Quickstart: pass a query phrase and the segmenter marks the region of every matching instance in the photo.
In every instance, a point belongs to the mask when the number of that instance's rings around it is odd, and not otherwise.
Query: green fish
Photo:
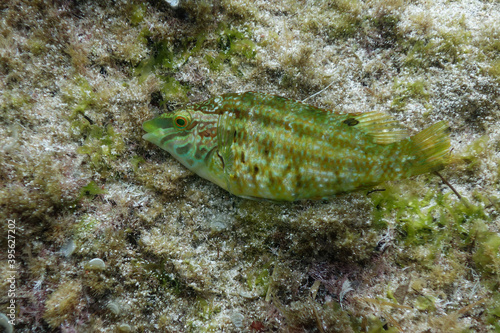
[[[283,97],[253,92],[222,94],[201,103],[190,104],[172,113],[165,113],[154,119],[144,122],[143,127],[146,133],[143,138],[166,150],[191,171],[240,197],[288,201],[327,198],[339,193],[369,188],[384,181],[401,179],[440,169],[446,164],[450,147],[449,130],[446,122],[440,121],[409,138],[405,129],[387,115],[377,112],[355,113],[342,113],[322,109]]]

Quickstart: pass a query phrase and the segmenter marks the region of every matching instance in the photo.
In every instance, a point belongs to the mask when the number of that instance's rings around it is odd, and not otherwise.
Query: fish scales
[[[258,99],[251,95],[237,101],[242,112],[230,112],[223,114],[219,126],[228,133],[222,136],[234,137],[233,142],[220,142],[222,154],[227,159],[234,161],[230,174],[233,193],[269,198],[290,199],[296,198],[299,192],[314,192],[315,196],[323,197],[332,194],[332,189],[341,186],[343,191],[355,188],[347,182],[355,182],[359,175],[358,170],[370,161],[366,159],[360,160],[357,156],[356,147],[351,146],[353,137],[345,134],[332,139],[329,133],[335,132],[340,122],[339,114],[313,111],[312,107],[288,101],[282,98]],[[237,134],[240,130],[245,133],[240,140]],[[229,102],[228,109],[231,110],[233,105]],[[244,163],[239,157],[245,155]],[[345,119],[346,115],[340,116]]]
[[[449,148],[449,138],[446,122],[439,122],[412,137],[407,136],[405,130],[388,116],[377,112],[357,113],[341,113],[322,109],[286,98],[260,93],[248,92],[240,94],[225,94],[200,103],[191,104],[173,113],[167,113],[144,123],[144,128],[148,133],[143,137],[169,152],[188,168],[232,193],[241,197],[291,201],[302,199],[326,198],[336,194],[370,187],[383,181],[404,178],[441,168],[445,164]]]

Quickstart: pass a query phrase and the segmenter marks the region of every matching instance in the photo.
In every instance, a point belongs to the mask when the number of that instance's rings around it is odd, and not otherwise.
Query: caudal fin
[[[418,133],[410,138],[413,144],[414,156],[416,157],[409,166],[411,175],[417,175],[441,169],[448,161],[450,145],[449,129],[448,124],[444,121],[440,121]]]

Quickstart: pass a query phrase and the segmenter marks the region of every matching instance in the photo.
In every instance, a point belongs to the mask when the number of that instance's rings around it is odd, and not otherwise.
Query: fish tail
[[[407,169],[412,176],[442,169],[448,161],[450,146],[449,125],[444,121],[440,121],[425,129],[410,138],[412,143],[411,148],[412,152],[410,153],[414,158],[408,161]]]

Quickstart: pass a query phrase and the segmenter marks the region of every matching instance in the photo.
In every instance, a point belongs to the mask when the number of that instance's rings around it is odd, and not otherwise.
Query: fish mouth
[[[173,127],[172,120],[173,119],[169,118],[158,117],[147,121],[143,123],[143,128],[146,132],[151,133],[152,133],[159,129],[168,129]]]

